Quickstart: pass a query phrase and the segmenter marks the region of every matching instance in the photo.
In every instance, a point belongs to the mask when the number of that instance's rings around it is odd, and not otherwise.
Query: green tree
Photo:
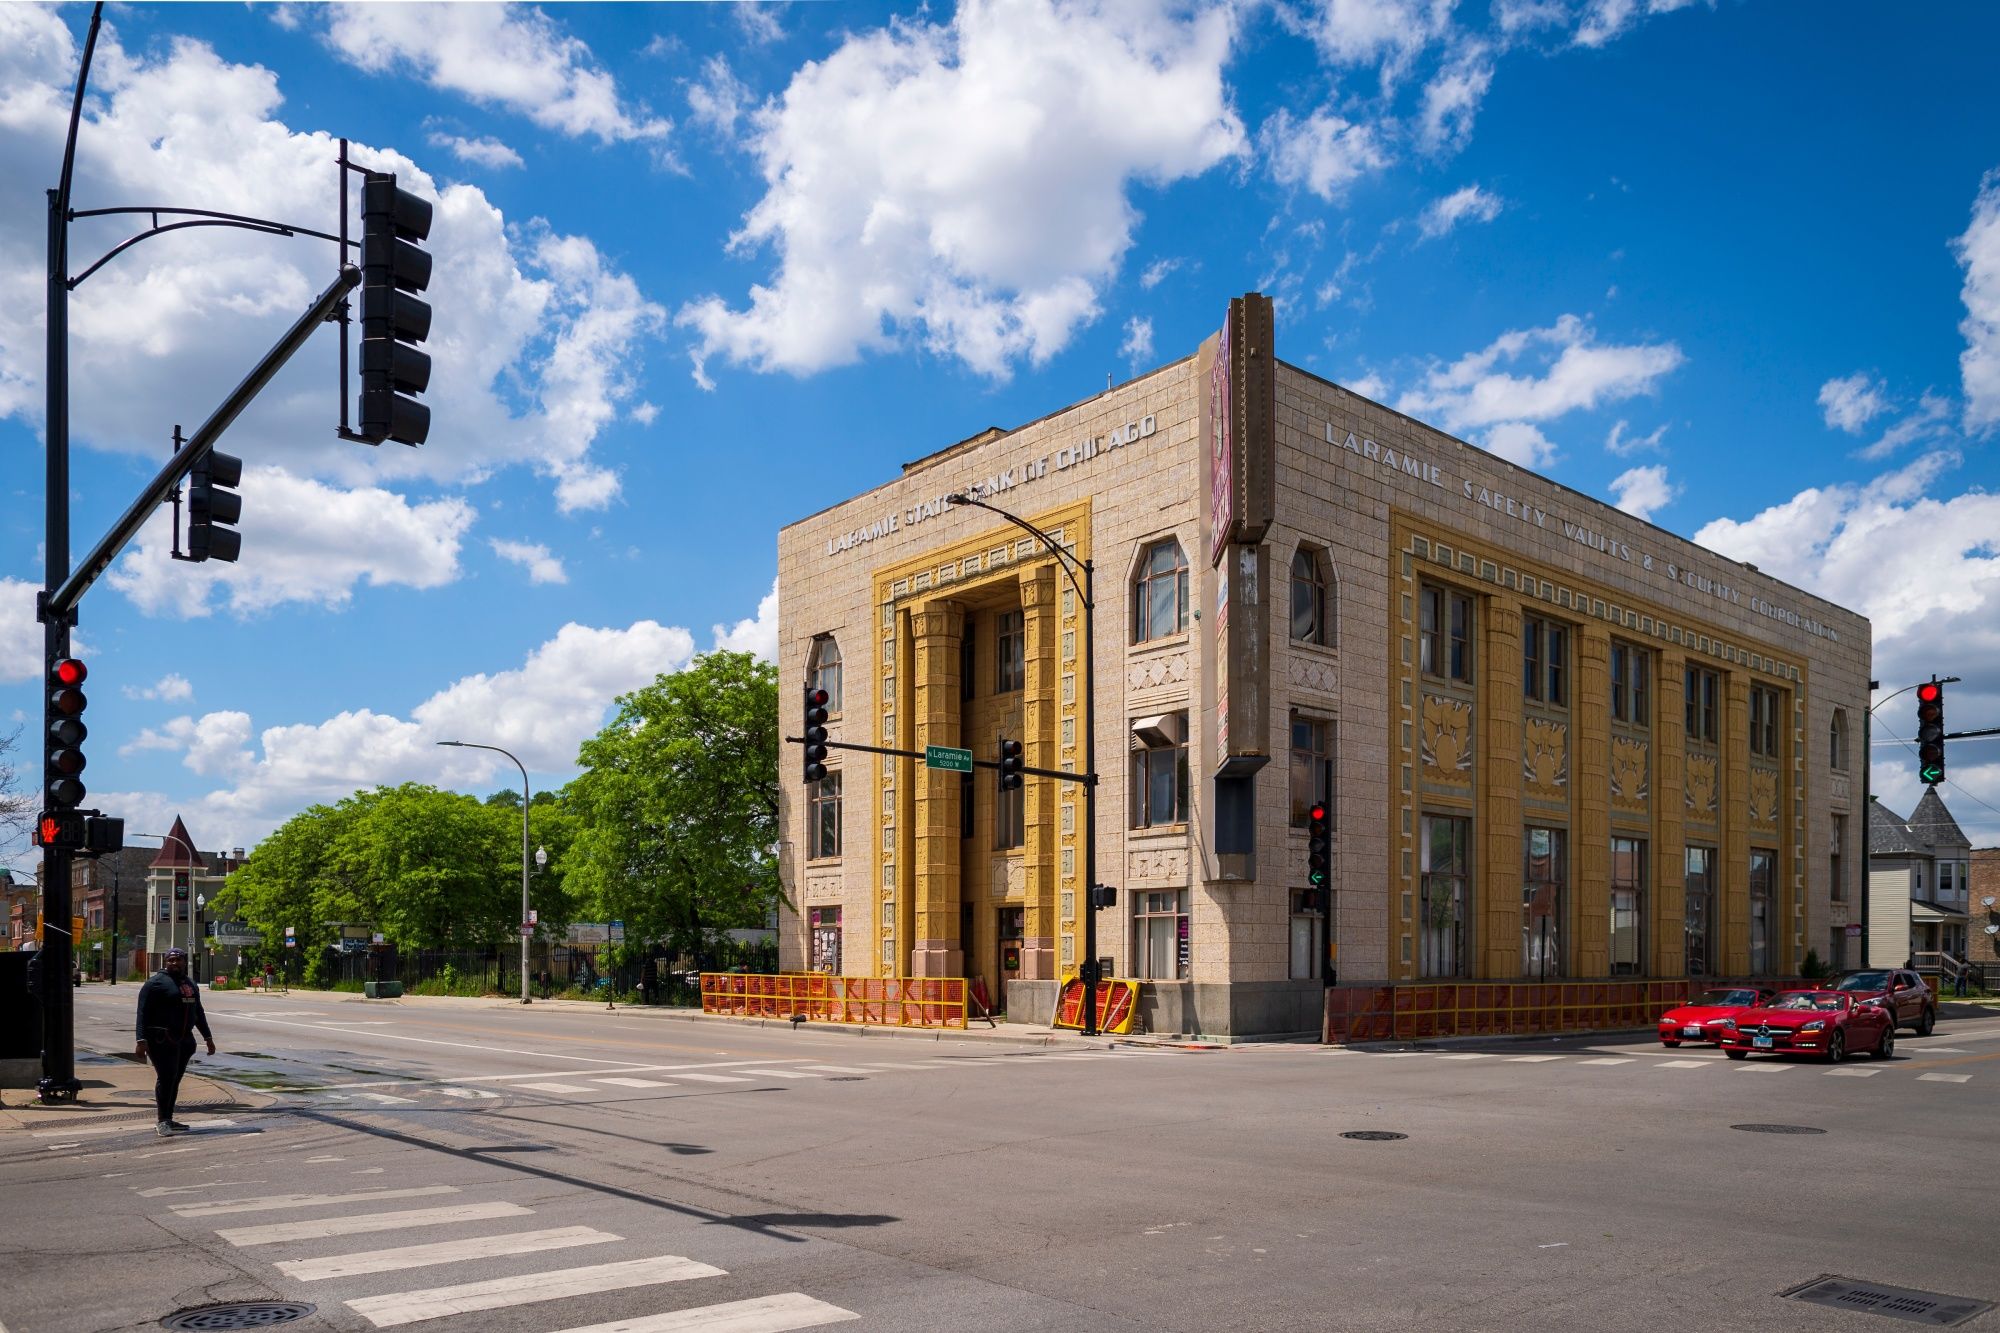
[[[580,750],[581,774],[568,786],[564,802],[577,825],[562,879],[579,903],[602,919],[625,921],[627,940],[662,943],[674,951],[702,953],[715,930],[763,925],[780,894],[774,852],[778,831],[776,669],[744,653],[716,651],[618,700],[618,714]]]
[[[414,783],[374,791],[363,814],[342,831],[336,857],[345,882],[367,885],[373,900],[375,926],[402,948],[476,948],[492,944],[509,934],[518,913],[520,860],[518,812],[501,805],[489,806],[473,798]]]

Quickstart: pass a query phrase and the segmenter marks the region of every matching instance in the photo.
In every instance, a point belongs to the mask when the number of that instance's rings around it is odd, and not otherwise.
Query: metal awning
[[[1913,923],[1963,923],[1968,919],[1963,911],[1950,911],[1921,900],[1913,900],[1911,904],[1911,919]]]

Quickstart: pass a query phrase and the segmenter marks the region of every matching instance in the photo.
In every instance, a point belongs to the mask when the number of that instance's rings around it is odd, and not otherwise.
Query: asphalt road
[[[300,1300],[318,1308],[294,1329],[764,1333],[791,1328],[1042,1330],[1889,1330],[1890,1319],[1780,1298],[1822,1273],[2000,1302],[2000,1275],[1984,1228],[2000,1089],[2000,1019],[1945,1022],[1928,1040],[1904,1035],[1894,1061],[1825,1066],[1602,1039],[1360,1051],[1286,1045],[1202,1051],[863,1036],[671,1018],[658,1012],[420,1000],[384,1004],[297,994],[209,996],[222,1054],[195,1069],[270,1094],[274,1105],[162,1142],[145,1125],[55,1143],[0,1136],[0,1324],[15,1333],[146,1328],[180,1308],[226,1300]],[[82,991],[78,1044],[107,1052],[128,1045],[133,986]],[[1731,1127],[1776,1124],[1820,1133],[1769,1133]],[[2000,1330],[1999,1311],[1964,1326]],[[1352,1130],[1408,1136],[1355,1141]]]

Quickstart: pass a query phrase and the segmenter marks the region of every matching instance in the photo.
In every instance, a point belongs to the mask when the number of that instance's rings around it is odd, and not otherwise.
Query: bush
[[[360,980],[353,980],[343,979],[333,983],[328,989],[333,992],[344,993],[364,993],[364,982]]]

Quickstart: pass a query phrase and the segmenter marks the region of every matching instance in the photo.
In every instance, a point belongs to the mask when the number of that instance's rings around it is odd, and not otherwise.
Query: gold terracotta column
[[[1572,936],[1574,943],[1572,976],[1601,977],[1609,975],[1611,839],[1609,745],[1609,633],[1594,625],[1582,625],[1575,632],[1577,663],[1573,696],[1571,781],[1573,824],[1570,871]]]
[[[1749,679],[1743,672],[1728,672],[1722,678],[1726,703],[1720,745],[1723,780],[1722,804],[1723,844],[1717,881],[1717,907],[1723,923],[1722,975],[1742,976],[1749,971],[1749,770],[1748,739]]]
[[[1472,975],[1477,978],[1514,978],[1521,974],[1523,717],[1521,614],[1518,604],[1488,599],[1478,727],[1482,760],[1478,768],[1477,873],[1474,882],[1481,906]]]
[[[909,776],[915,792],[914,936],[909,953],[911,976],[963,976],[964,952],[960,939],[961,851],[960,777],[957,773],[934,770],[912,763]],[[963,608],[956,602],[938,599],[914,608],[909,616],[915,659],[910,747],[920,750],[929,745],[959,746],[961,729],[961,644],[964,622]]]
[[[1061,675],[1059,661],[1058,575],[1053,563],[1043,562],[1019,578],[1024,627],[1023,739],[1025,764],[1032,768],[1060,769],[1059,734]],[[1025,929],[1020,973],[1024,980],[1048,980],[1056,977],[1057,895],[1057,827],[1060,785],[1052,779],[1030,777],[1024,781],[1024,845],[1023,850]]]
[[[1648,925],[1654,976],[1669,977],[1685,976],[1687,803],[1685,763],[1685,656],[1678,652],[1661,653],[1649,729],[1653,770],[1651,788],[1655,853],[1653,857],[1653,905]]]

